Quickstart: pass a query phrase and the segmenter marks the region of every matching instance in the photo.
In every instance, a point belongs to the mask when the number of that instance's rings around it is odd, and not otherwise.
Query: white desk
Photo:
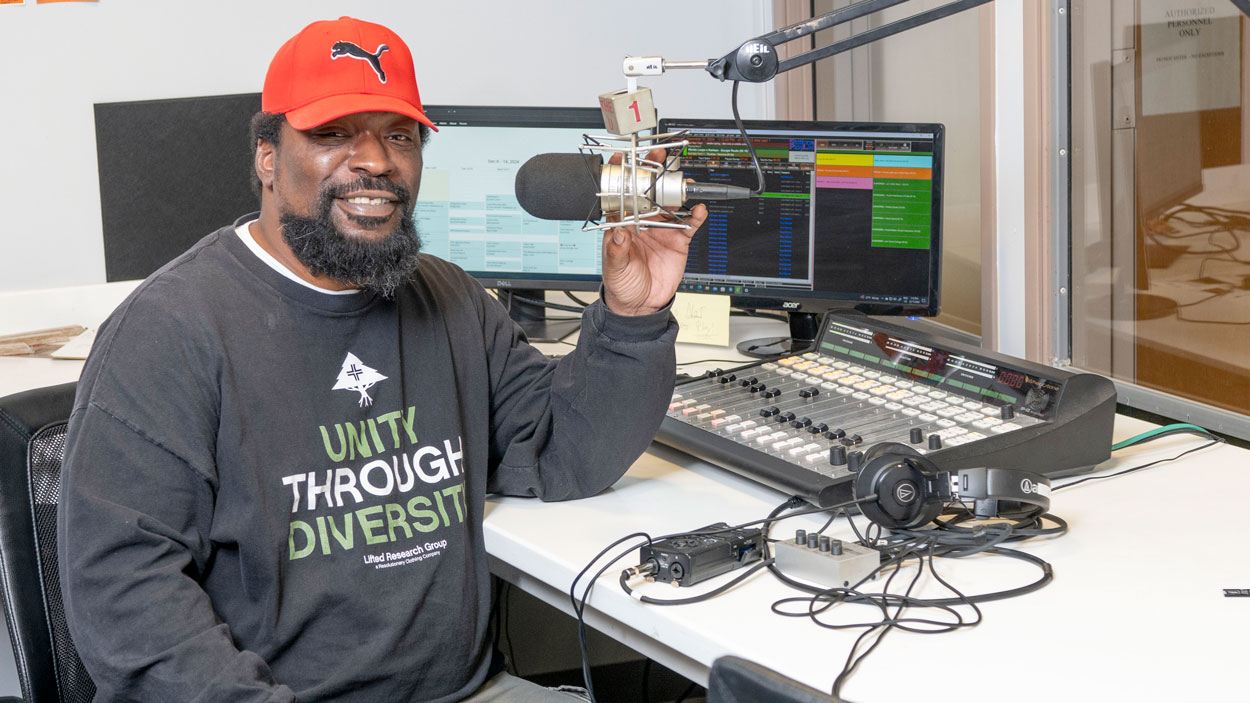
[[[1070,522],[1070,532],[1059,538],[1025,542],[1019,547],[1052,563],[1056,580],[1032,595],[982,605],[983,624],[953,633],[925,635],[893,631],[850,678],[841,695],[859,703],[964,701],[982,697],[1013,702],[1233,700],[1243,695],[1250,599],[1223,597],[1223,588],[1250,588],[1242,525],[1250,503],[1250,451],[1222,445],[1138,474],[1085,484],[1055,493],[1052,511]],[[738,523],[763,517],[786,496],[657,444],[613,488],[594,498],[556,505],[509,498],[491,500],[485,526],[496,573],[569,613],[567,591],[574,577],[596,553],[614,540],[636,531],[660,534],[690,530],[716,522]],[[802,619],[776,616],[768,608],[774,600],[796,594],[763,571],[735,590],[702,604],[668,607],[641,604],[625,595],[616,582],[622,568],[636,563],[636,551],[599,579],[587,609],[589,624],[692,679],[705,682],[709,664],[724,653],[748,657],[810,685],[828,691],[859,631],[829,631]],[[987,592],[1031,583],[1041,572],[1026,563],[999,557],[937,560],[940,573],[967,594]],[[1105,468],[1125,467],[1174,455],[1202,440],[1177,436],[1120,452]],[[792,536],[796,526],[815,530],[824,520],[805,516],[780,523],[773,536]],[[686,597],[700,591],[652,583],[642,591],[657,598]],[[1121,416],[1116,423],[1117,442],[1152,426]],[[846,608],[846,622],[877,619],[867,607]],[[829,530],[834,537],[854,539],[844,518]],[[922,592],[943,598],[943,590],[926,577]]]

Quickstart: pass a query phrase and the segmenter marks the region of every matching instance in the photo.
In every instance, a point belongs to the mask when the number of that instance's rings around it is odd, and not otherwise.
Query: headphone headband
[[[1018,512],[1010,509],[1002,510],[999,501],[1032,506],[1033,510],[1026,512],[1045,513],[1050,507],[1050,480],[1037,473],[1011,469],[987,468],[972,468],[960,470],[955,478],[953,490],[959,500],[975,500],[974,514],[979,518],[988,518]]]

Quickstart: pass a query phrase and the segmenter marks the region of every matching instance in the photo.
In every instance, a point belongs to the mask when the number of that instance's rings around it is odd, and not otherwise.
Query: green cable
[[[1214,435],[1207,430],[1199,426],[1187,423],[1177,423],[1160,427],[1143,433],[1112,445],[1111,450],[1115,451],[1130,446],[1134,444],[1154,438],[1160,434],[1169,433],[1185,430],[1196,432],[1209,437]]]

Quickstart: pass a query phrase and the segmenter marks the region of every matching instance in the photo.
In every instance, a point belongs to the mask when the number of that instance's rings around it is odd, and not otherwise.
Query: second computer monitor
[[[708,203],[709,219],[693,242],[681,290],[732,295],[737,306],[818,313],[834,308],[855,309],[872,314],[932,316],[939,312],[943,126],[935,124],[745,121],[763,171],[764,187],[757,199]],[[756,187],[758,181],[746,144],[733,120],[668,118],[660,122],[661,132],[688,130],[689,146],[684,150],[681,169],[688,179]]]
[[[541,153],[575,153],[587,133],[603,133],[602,115],[598,108],[499,106],[460,106],[426,105],[426,113],[439,128],[423,151],[424,171],[415,213],[424,251],[456,263],[488,288],[498,289],[500,297],[533,340],[556,338],[576,327],[576,320],[547,325],[543,310],[513,299],[512,291],[521,291],[520,296],[541,298],[545,289],[587,291],[597,290],[601,279],[601,234],[582,231],[582,222],[538,220],[522,210],[515,197],[515,173],[528,159]]]

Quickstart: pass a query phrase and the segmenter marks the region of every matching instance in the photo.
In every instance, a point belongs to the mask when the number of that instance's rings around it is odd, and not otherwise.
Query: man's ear
[[[273,184],[273,172],[276,153],[273,144],[258,138],[255,154],[255,170],[263,190],[271,189]]]

